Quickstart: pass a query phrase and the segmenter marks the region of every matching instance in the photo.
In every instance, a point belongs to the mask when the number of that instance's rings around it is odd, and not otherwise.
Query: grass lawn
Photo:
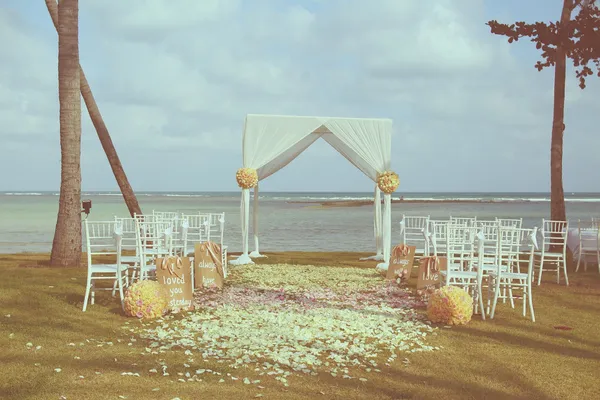
[[[49,254],[0,255],[0,362],[1,368],[0,399],[215,399],[271,398],[276,399],[507,399],[600,399],[600,275],[595,267],[590,266],[589,272],[570,273],[570,287],[556,285],[553,274],[546,273],[542,285],[533,289],[537,323],[521,316],[519,301],[513,311],[508,304],[499,304],[494,320],[483,321],[476,315],[468,326],[439,329],[426,340],[429,345],[442,347],[440,351],[403,354],[387,366],[381,361],[381,372],[369,373],[367,381],[334,377],[328,374],[293,376],[288,387],[272,380],[262,379],[260,385],[243,383],[241,379],[218,383],[219,376],[208,376],[200,382],[179,382],[190,359],[178,350],[157,354],[146,351],[148,343],[134,336],[126,327],[140,324],[137,320],[123,317],[118,300],[105,291],[96,294],[96,304],[81,312],[85,283],[85,268],[50,269],[46,265]],[[373,267],[374,262],[358,262],[359,253],[290,253],[268,254],[260,263],[368,267]],[[223,363],[198,359],[187,368],[217,371],[224,377],[231,373],[257,380],[254,368],[233,371]],[[162,363],[169,363],[170,376],[148,372]],[[572,330],[555,330],[554,326],[569,326]]]

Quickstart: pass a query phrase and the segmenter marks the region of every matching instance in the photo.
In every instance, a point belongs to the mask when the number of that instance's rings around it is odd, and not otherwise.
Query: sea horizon
[[[373,231],[373,192],[261,191],[259,197],[259,224],[261,251],[375,251],[375,242]],[[403,215],[428,215],[433,219],[446,219],[450,216],[475,216],[479,219],[510,218],[523,218],[524,227],[540,226],[543,218],[550,218],[550,194],[542,192],[395,192],[392,197],[396,201],[392,204],[392,243],[399,243],[399,222]],[[46,252],[50,250],[54,233],[58,208],[58,191],[0,191],[0,253],[31,252]],[[240,209],[241,192],[235,191],[136,191],[142,212],[163,211],[176,211],[188,214],[203,212],[225,213],[225,242],[231,252],[239,252],[242,248]],[[92,199],[92,208],[88,220],[93,221],[114,220],[115,216],[130,216],[120,191],[93,191],[83,190],[82,199]],[[600,193],[570,192],[566,194],[567,217],[575,228],[578,220],[600,217]],[[318,203],[357,203],[352,207],[322,207]],[[251,250],[254,242],[250,237]]]
[[[405,192],[397,192],[392,195],[392,200],[423,201],[469,201],[496,202],[550,202],[550,192],[463,192],[459,191],[439,192],[429,192],[407,191]],[[259,191],[259,199],[269,200],[298,201],[365,201],[373,198],[373,191]],[[198,197],[229,198],[240,196],[241,191],[166,191],[135,191],[136,196],[141,197]],[[565,197],[565,202],[600,202],[600,192],[566,192]],[[40,191],[32,190],[16,191],[0,191],[0,197],[23,196],[58,196],[60,191]],[[101,190],[82,190],[82,197],[99,196],[121,196],[121,191]]]

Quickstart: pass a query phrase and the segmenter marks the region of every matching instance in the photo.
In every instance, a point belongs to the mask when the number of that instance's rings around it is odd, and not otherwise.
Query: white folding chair
[[[569,224],[565,221],[555,221],[543,219],[541,232],[542,238],[542,245],[539,253],[540,257],[539,266],[538,285],[541,285],[542,271],[556,271],[557,275],[557,283],[560,284],[560,271],[562,266],[565,277],[566,286],[569,286],[566,262],[567,237]],[[546,262],[555,265],[555,268],[545,268]]]
[[[461,225],[448,224],[446,229],[447,231],[447,266],[446,270],[440,272],[443,278],[442,283],[445,286],[457,286],[470,293],[473,297],[476,314],[480,309],[482,318],[485,320],[485,311],[482,294],[482,289],[483,269],[477,267],[483,263],[483,239],[481,235],[474,232],[475,227],[468,227]],[[475,256],[475,248],[472,238],[475,238],[477,250],[477,256]]]
[[[156,273],[155,259],[166,257],[173,255],[172,228],[170,222],[147,222],[142,219],[136,219],[137,228],[139,232],[138,249],[141,258],[139,279],[143,280]]]
[[[84,225],[85,227],[88,270],[86,284],[86,289],[82,311],[86,311],[91,294],[91,304],[95,304],[95,292],[99,290],[112,290],[112,295],[115,296],[115,290],[118,289],[122,308],[124,298],[123,289],[127,287],[129,283],[127,269],[123,267],[121,260],[122,242],[122,232],[120,227],[113,221],[91,221],[85,220]],[[116,263],[97,263],[94,259],[99,256],[106,256],[111,255],[116,256]],[[113,287],[97,288],[95,284],[98,281],[114,281]]]
[[[186,238],[184,246],[185,246],[185,256],[193,255],[195,250],[195,246],[197,243],[201,243],[207,240],[206,229],[206,220],[209,218],[207,214],[202,214],[182,214],[181,219],[187,221],[188,225]]]
[[[115,221],[116,225],[121,227],[123,235],[122,238],[122,251],[135,252],[133,255],[121,255],[121,263],[128,265],[129,269],[134,271],[138,269],[141,262],[137,244],[137,231],[135,219],[130,217],[119,217],[115,216]]]
[[[403,214],[400,223],[400,227],[401,243],[408,245],[412,245],[416,246],[415,254],[418,254],[426,256],[430,254],[429,247],[429,239],[428,222],[431,216],[407,216]]]
[[[491,280],[488,286],[488,306],[493,295],[493,298],[490,315],[491,320],[494,318],[496,308],[501,289],[509,291],[511,298],[511,307],[514,308],[514,298],[520,298],[523,302],[523,316],[526,316],[527,308],[528,304],[532,321],[535,322],[535,316],[532,297],[532,285],[534,266],[534,255],[537,248],[537,228],[529,229],[523,229],[508,227],[501,227],[500,241],[507,240],[512,241],[512,237],[517,237],[520,245],[515,247],[500,244],[499,248],[502,255],[505,252],[510,252],[512,257],[505,257],[508,259],[516,259],[518,264],[526,264],[525,272],[520,272],[512,271],[500,268],[500,263],[496,270],[488,272]],[[513,291],[522,290],[522,295],[519,297],[513,297]],[[521,267],[516,270],[520,271]]]
[[[600,249],[599,236],[600,234],[597,221],[586,221],[578,220],[578,247],[576,251],[578,259],[576,268],[576,272],[578,272],[582,258],[584,262],[584,271],[587,271],[587,265],[588,261],[586,256],[591,255],[595,255],[598,267],[600,273]]]
[[[450,221],[441,221],[429,220],[428,223],[429,225],[427,238],[429,242],[428,244],[429,252],[436,256],[442,256],[446,254],[447,227]]]

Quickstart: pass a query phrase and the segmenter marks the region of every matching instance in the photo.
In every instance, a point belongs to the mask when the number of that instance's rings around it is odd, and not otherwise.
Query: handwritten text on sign
[[[422,257],[420,261],[417,285],[417,289],[432,289],[441,285],[441,271],[446,269],[447,263],[447,257]]]
[[[170,309],[191,309],[193,298],[193,294],[191,282],[191,264],[189,257],[170,257],[168,258],[159,258],[156,262],[157,270],[156,270],[158,282],[166,286],[171,298],[169,304]]]
[[[221,254],[221,247],[217,244],[212,242],[196,243],[195,250],[195,280],[194,285],[196,288],[209,287],[215,287],[221,289],[223,286],[224,281]]]
[[[416,246],[409,246],[401,244],[393,248],[391,253],[390,264],[387,271],[386,275],[386,279],[395,279],[397,274],[406,269],[405,275],[409,277],[412,270],[416,248]]]

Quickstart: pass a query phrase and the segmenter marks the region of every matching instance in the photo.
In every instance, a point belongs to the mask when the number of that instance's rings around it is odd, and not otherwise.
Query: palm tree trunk
[[[555,68],[554,93],[553,123],[552,127],[551,150],[551,220],[555,220],[566,221],[566,215],[563,182],[563,137],[565,128],[564,121],[565,90],[566,70],[566,54],[563,46],[559,44],[557,48]],[[570,20],[573,7],[573,0],[564,0],[562,12],[561,14],[559,35],[566,34],[566,27]]]
[[[128,180],[115,148],[107,128],[104,122],[88,82],[80,65],[79,64],[80,84],[80,90],[92,122],[96,130],[99,139],[107,157],[112,170],[131,216],[135,214],[142,214],[142,212],[135,194]],[[55,0],[45,0],[51,18],[56,29],[58,29],[58,8]]]
[[[81,170],[80,166],[81,148],[81,111],[78,38],[78,0],[61,0],[58,11],[59,22],[58,31],[59,35],[58,44],[58,70],[60,113],[61,176],[61,180],[58,215],[51,254],[50,265],[55,266],[80,266],[82,251],[81,222]]]

